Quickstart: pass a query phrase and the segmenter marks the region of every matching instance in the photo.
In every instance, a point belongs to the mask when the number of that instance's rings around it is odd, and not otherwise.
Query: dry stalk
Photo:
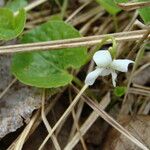
[[[148,115],[149,114],[150,108],[150,104],[149,97],[147,97],[145,101],[144,101],[142,105],[138,111],[137,115],[138,114],[141,115],[139,114]]]
[[[92,18],[90,19],[92,20],[90,20],[85,24],[84,25],[80,30],[79,32],[83,35],[85,35],[90,27],[92,23],[93,23],[102,16],[105,12],[103,11],[97,14]]]
[[[37,111],[31,119],[29,123],[25,128],[21,134],[15,145],[14,150],[22,150],[22,148],[29,133],[32,127],[39,115],[39,111]]]
[[[48,113],[54,106],[60,97],[61,97],[62,93],[61,93],[59,94],[58,94],[48,106],[45,111],[45,114],[49,114]],[[31,129],[27,137],[26,136],[26,140],[31,136],[29,135],[33,135],[32,134],[36,129],[38,127],[42,120],[40,116],[38,116],[38,118]],[[15,144],[16,146],[17,140],[18,140],[20,136],[9,146],[10,147],[6,150],[14,150]]]
[[[38,6],[47,1],[48,0],[38,0],[36,1],[35,1],[25,7],[24,6],[25,11],[29,11]]]
[[[77,129],[77,133],[78,131],[80,138],[79,136],[83,149],[86,150],[87,150],[87,147],[81,133],[80,129],[76,115],[75,110],[73,107],[72,111],[72,115],[76,129]],[[69,88],[69,94],[70,104],[72,101],[71,88],[70,90]]]
[[[137,84],[135,84],[134,82],[133,87],[143,89],[141,90],[146,90],[150,92],[150,87]]]
[[[136,11],[133,16],[131,20],[128,25],[127,25],[123,31],[123,32],[128,31],[130,31],[132,29],[136,19],[138,15],[138,12]],[[126,46],[128,46],[127,43],[128,42],[126,42],[118,44],[118,48],[119,50],[117,54],[117,58],[118,57],[122,54],[123,54],[125,49],[126,49]],[[128,48],[128,49],[129,49],[130,48]]]
[[[4,92],[0,93],[0,99],[7,93],[10,88],[17,80],[15,77],[3,91]]]
[[[39,149],[40,150],[43,148],[46,143],[53,133],[57,128],[59,125],[59,123],[60,125],[62,121],[65,120],[65,119],[70,113],[76,104],[79,100],[80,97],[85,90],[86,90],[88,86],[86,84],[80,91],[78,94],[67,109],[61,117],[57,122],[54,127],[53,127],[51,131],[47,136],[40,146]]]
[[[145,47],[145,42],[142,46],[140,45],[145,41],[143,40],[146,40],[150,33],[150,29],[148,29],[141,39],[139,41],[133,48],[129,54],[128,58],[129,57],[133,54],[131,53],[133,53],[141,46],[137,54],[134,66],[133,67],[129,80],[127,86],[127,90],[122,103],[122,107],[120,113],[122,114],[124,111],[125,106],[124,108],[124,106],[126,102],[127,97],[130,86],[133,78],[134,73],[137,67],[140,60],[139,60],[141,55],[144,51]]]
[[[139,41],[137,43],[132,49],[127,57],[130,58],[133,54],[133,53],[137,51],[140,46],[142,45],[145,40],[147,40],[147,42],[150,34],[150,28],[149,26],[145,33],[141,38],[140,40],[139,38]]]
[[[67,18],[65,22],[68,22],[73,18],[84,8],[89,4],[91,3],[91,0],[88,1],[82,5],[77,9]]]
[[[84,99],[87,104],[94,110],[107,122],[113,127],[126,137],[139,147],[144,150],[149,150],[149,148],[148,148],[141,142],[128,131],[116,121],[110,116],[102,109],[98,106],[99,105],[87,97]]]
[[[129,93],[131,93],[145,96],[150,97],[150,87],[148,90],[144,89],[145,90],[138,88],[130,88],[128,92]]]
[[[122,9],[128,11],[129,11],[141,8],[150,6],[150,2],[146,1],[144,2],[134,2],[122,3],[118,3],[118,6]]]
[[[41,116],[41,117],[46,128],[49,133],[50,133],[52,128],[51,127],[46,117],[45,112],[45,89],[43,89],[42,100]],[[55,149],[57,150],[61,150],[61,148],[55,135],[53,134],[52,133],[52,138],[51,136]]]
[[[24,9],[26,12],[31,10],[36,7],[47,1],[48,0],[38,0],[36,1],[35,1],[31,3],[25,7],[24,8]],[[17,15],[19,11],[18,11],[13,14],[16,15]]]
[[[36,12],[33,12],[28,14],[27,18],[28,20],[32,20],[36,19],[40,17],[46,16],[50,14],[50,10],[42,10],[39,12],[40,11]]]
[[[87,12],[80,14],[82,15],[79,15],[71,21],[71,24],[74,26],[76,26],[86,21],[94,16],[102,11],[102,8],[99,6],[92,8],[88,11],[85,11]]]
[[[26,52],[37,51],[42,50],[40,51],[48,50],[52,50],[64,48],[69,48],[83,46],[89,46],[97,44],[99,44],[102,39],[106,37],[111,36],[115,37],[117,42],[129,41],[134,40],[141,39],[147,30],[136,30],[138,31],[133,31],[127,32],[117,33],[101,35],[93,36],[78,38],[63,40],[52,41],[46,42],[42,42],[27,44],[21,44],[5,46],[1,46],[0,49],[0,54],[14,53],[19,52]],[[112,42],[108,40],[108,43]],[[150,38],[150,36],[147,37]]]
[[[80,128],[81,133],[82,137],[89,129],[97,119],[99,116],[94,110],[87,119]],[[79,135],[80,137],[79,133],[76,133],[70,142],[65,146],[64,150],[70,150],[74,148],[79,141]],[[100,107],[103,109],[105,109],[108,105],[110,102],[110,93],[108,92],[102,99],[99,104],[99,108]],[[82,96],[81,98],[83,99],[84,97]]]
[[[76,115],[76,121],[79,122],[80,116],[81,115],[84,104],[84,102],[83,101],[79,101],[79,102],[77,106],[77,111],[75,115]],[[75,124],[73,124],[70,134],[68,140],[69,143],[70,141],[74,135],[76,130],[76,128]]]

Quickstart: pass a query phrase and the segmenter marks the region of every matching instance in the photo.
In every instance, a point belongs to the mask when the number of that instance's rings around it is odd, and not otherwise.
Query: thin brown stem
[[[121,42],[125,41],[129,41],[134,40],[141,39],[147,30],[139,30],[135,31],[125,32],[119,33],[107,34],[103,35],[93,36],[78,38],[64,40],[50,41],[46,42],[42,42],[27,44],[20,44],[16,45],[2,46],[0,48],[0,54],[14,53],[19,52],[24,52],[39,51],[50,50],[54,50],[64,48],[70,48],[82,46],[91,46],[97,44],[99,44],[103,38],[105,38],[109,36],[111,36],[115,38],[117,42],[121,41]],[[109,43],[111,43],[111,40],[106,41]],[[149,39],[150,37],[150,36],[148,37]]]

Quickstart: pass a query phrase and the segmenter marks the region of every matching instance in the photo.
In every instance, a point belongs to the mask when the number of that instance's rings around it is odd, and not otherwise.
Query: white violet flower
[[[113,61],[110,53],[108,50],[101,50],[99,51],[98,51],[94,54],[93,59],[97,66],[96,65],[96,69],[88,74],[85,80],[85,84],[89,85],[93,85],[95,81],[98,76],[105,76],[111,74],[112,78],[112,82],[114,87],[116,86],[116,82],[117,74],[115,71],[116,69],[116,71],[127,72],[128,70],[128,66],[130,63],[134,63],[134,61],[126,59],[114,59]]]

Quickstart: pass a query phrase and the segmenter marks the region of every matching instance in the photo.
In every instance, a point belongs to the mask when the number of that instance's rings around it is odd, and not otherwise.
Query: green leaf
[[[67,48],[59,50],[53,50],[47,51],[19,53],[14,55],[13,57],[12,66],[12,71],[15,76],[22,82],[28,85],[45,88],[49,88],[63,86],[71,82],[73,78],[71,74],[68,73],[67,69],[71,67],[75,68],[79,68],[80,67],[86,62],[87,58],[87,50],[84,46],[79,48]],[[66,39],[80,37],[80,35],[78,31],[71,26],[67,24],[62,21],[50,21],[34,29],[28,33],[23,36],[22,41],[23,43],[27,43],[43,41],[50,41],[62,39]]]
[[[143,20],[145,24],[149,24],[150,22],[150,7],[145,7],[143,8],[142,8],[138,10],[140,15]],[[148,1],[150,0],[139,0],[137,1],[142,2]]]
[[[57,14],[53,15],[51,15],[50,20],[56,20],[57,21],[62,20],[61,15],[59,14],[55,15]]]
[[[10,40],[17,37],[23,30],[25,25],[26,17],[26,12],[22,9],[19,11],[17,15],[13,15],[15,14],[10,10],[6,8],[0,8],[0,40]]]
[[[28,0],[14,0],[12,1],[8,1],[6,5],[6,7],[10,9],[14,12],[15,12],[24,7],[28,4],[27,1]]]
[[[105,7],[103,8],[107,10],[105,11],[108,11],[110,14],[115,15],[119,12],[121,11],[121,10],[114,1],[115,0],[95,0],[101,5],[103,6],[101,7]],[[117,3],[126,2],[129,0],[116,0]]]
[[[124,95],[126,91],[126,87],[119,87],[119,86],[114,89],[114,94],[118,97],[120,97]]]

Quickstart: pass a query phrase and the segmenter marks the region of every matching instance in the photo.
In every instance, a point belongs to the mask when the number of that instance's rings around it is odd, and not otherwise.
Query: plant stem
[[[62,21],[65,15],[68,4],[68,0],[64,0],[63,5],[61,9],[61,15]]]
[[[113,15],[113,20],[115,27],[116,33],[118,30],[118,21],[116,15]]]

